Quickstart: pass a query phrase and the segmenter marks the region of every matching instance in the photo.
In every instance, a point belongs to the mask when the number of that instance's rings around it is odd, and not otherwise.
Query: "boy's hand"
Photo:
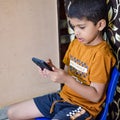
[[[66,81],[66,79],[65,79],[68,74],[66,73],[68,72],[63,71],[65,70],[59,69],[54,66],[53,68],[52,66],[53,71],[50,71],[46,69],[43,70],[43,74],[48,78],[52,80],[54,82],[61,83],[65,83]]]
[[[66,81],[66,79],[65,79],[68,74],[66,73],[68,72],[63,71],[65,70],[59,69],[54,65],[53,64],[51,60],[52,59],[49,59],[45,62],[51,66],[53,71],[51,71],[47,69],[43,69],[43,71],[39,66],[38,68],[40,75],[44,77],[48,78],[54,82],[61,83],[65,83]]]
[[[47,75],[45,71],[44,72],[44,68],[43,70],[39,67],[38,66],[38,70],[41,76],[43,77],[47,77]],[[54,71],[55,66],[53,64],[51,60],[52,59],[49,59],[45,61],[53,70]],[[48,69],[48,71],[49,71],[49,70]]]

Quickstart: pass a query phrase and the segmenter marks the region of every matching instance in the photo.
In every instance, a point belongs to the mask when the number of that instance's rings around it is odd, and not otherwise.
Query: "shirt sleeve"
[[[90,71],[90,81],[93,82],[102,83],[106,83],[109,79],[112,67],[115,65],[115,58],[113,56],[101,54],[97,54],[99,55],[96,55],[92,63]]]

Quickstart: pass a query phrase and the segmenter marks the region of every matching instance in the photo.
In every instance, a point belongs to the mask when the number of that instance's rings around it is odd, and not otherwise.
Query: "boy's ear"
[[[106,26],[106,20],[102,19],[99,21],[98,20],[97,26],[99,31],[102,31]]]

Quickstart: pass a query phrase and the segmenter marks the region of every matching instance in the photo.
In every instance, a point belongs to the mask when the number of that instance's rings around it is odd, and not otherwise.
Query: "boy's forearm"
[[[98,93],[97,89],[95,87],[91,86],[89,86],[82,84],[74,79],[73,77],[68,75],[66,78],[66,80],[65,84],[75,91],[76,92],[86,99],[87,99],[93,102],[98,102],[101,98],[103,93],[101,92],[102,93]]]

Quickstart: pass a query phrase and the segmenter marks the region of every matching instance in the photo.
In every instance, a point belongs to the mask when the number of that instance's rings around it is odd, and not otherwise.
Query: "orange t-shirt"
[[[109,45],[104,41],[97,45],[93,46],[88,46],[81,43],[76,39],[71,42],[63,60],[63,61],[68,67],[68,73],[72,76],[76,77],[78,81],[80,81],[81,84],[89,85],[92,83],[90,82],[102,83],[106,84],[108,82],[111,70],[111,68],[115,65],[116,61],[114,56],[113,55]],[[64,100],[76,105],[78,105],[82,107],[88,111],[89,113],[95,117],[98,115],[102,108],[103,103],[105,99],[105,92],[101,100],[97,103],[92,102],[84,98],[70,88],[66,85],[65,84],[60,93],[60,95]]]

